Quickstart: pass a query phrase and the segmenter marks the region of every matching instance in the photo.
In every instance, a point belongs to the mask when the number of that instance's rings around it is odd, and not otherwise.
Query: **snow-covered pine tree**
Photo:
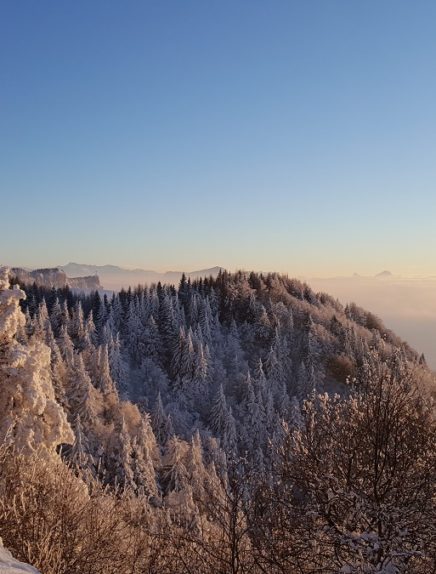
[[[17,451],[29,453],[41,447],[52,453],[60,443],[72,443],[74,438],[63,409],[56,401],[55,394],[51,378],[50,357],[50,349],[42,342],[36,339],[24,346],[15,339],[18,327],[24,323],[24,316],[19,306],[19,302],[24,296],[24,292],[19,289],[9,287],[8,268],[2,267],[0,271],[0,436],[0,442],[6,441],[13,444]]]

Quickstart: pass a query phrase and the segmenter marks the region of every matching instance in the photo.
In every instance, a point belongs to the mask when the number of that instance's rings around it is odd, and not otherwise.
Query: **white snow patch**
[[[41,574],[36,569],[29,565],[18,561],[14,559],[10,552],[1,545],[1,538],[0,541],[0,574],[21,574],[25,573],[30,574]]]

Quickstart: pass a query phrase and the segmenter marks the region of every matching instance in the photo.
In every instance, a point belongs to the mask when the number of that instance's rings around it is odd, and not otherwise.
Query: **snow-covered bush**
[[[279,495],[279,505],[294,504],[295,512],[290,514],[290,520],[298,522],[312,544],[307,559],[326,572],[370,573],[381,572],[385,574],[415,572],[414,568],[429,568],[435,552],[436,528],[435,488],[436,480],[436,432],[432,404],[421,395],[416,379],[416,373],[394,358],[387,364],[375,353],[369,355],[356,384],[356,388],[346,400],[337,396],[320,395],[304,403],[301,426],[288,431],[282,449],[281,483],[288,486]],[[298,509],[305,513],[303,521]]]

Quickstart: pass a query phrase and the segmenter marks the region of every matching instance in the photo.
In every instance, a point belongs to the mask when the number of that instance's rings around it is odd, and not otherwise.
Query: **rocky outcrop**
[[[31,270],[32,271],[21,268],[12,268],[11,275],[19,284],[35,284],[40,287],[53,288],[64,288],[68,286],[74,289],[87,290],[96,290],[101,289],[99,278],[97,275],[82,277],[69,278],[64,271],[58,268],[47,268]]]
[[[57,268],[52,268],[36,269],[31,271],[20,268],[11,268],[11,275],[20,283],[34,283],[39,286],[44,287],[48,287],[63,288],[67,286],[67,277],[65,273]]]

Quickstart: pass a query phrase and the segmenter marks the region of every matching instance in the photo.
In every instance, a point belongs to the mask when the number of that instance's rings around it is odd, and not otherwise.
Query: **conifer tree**
[[[24,324],[24,316],[19,307],[19,302],[24,296],[24,292],[17,288],[9,289],[8,269],[3,267],[0,271],[0,379],[2,383],[0,387],[0,443],[5,441],[12,442],[17,449],[29,453],[41,446],[52,453],[60,443],[72,443],[73,436],[64,412],[56,400],[51,378],[50,357],[50,350],[45,344],[36,339],[25,347],[15,339],[19,326]]]
[[[88,470],[92,466],[94,462],[89,449],[89,442],[85,431],[82,425],[79,414],[77,414],[73,427],[75,439],[68,457],[70,462],[73,466],[83,470]]]
[[[62,313],[62,309],[57,296],[52,307],[50,314],[50,319],[53,331],[55,337],[59,337],[62,324],[63,317]]]
[[[110,338],[109,345],[109,360],[111,376],[117,387],[121,393],[126,393],[128,388],[128,368],[123,355],[119,333],[116,332],[115,339]]]
[[[74,350],[74,346],[72,341],[68,333],[68,329],[66,325],[61,327],[61,331],[57,343],[63,359],[67,365],[72,365],[73,361]]]
[[[164,446],[172,434],[171,430],[171,424],[166,414],[163,406],[160,392],[159,392],[153,409],[151,418],[153,430],[157,441],[159,445]]]
[[[133,438],[132,443],[132,459],[131,464],[134,484],[137,492],[150,496],[157,496],[158,492],[156,477],[153,461],[157,449],[156,442],[147,416],[141,420],[138,435]]]
[[[70,421],[75,421],[79,415],[82,424],[87,426],[92,424],[97,419],[98,403],[98,396],[96,391],[92,385],[91,380],[85,368],[83,360],[81,355],[76,353],[73,358],[73,362],[68,367],[66,390],[66,397],[68,404]]]
[[[211,407],[209,419],[211,428],[217,436],[221,438],[222,444],[225,449],[233,449],[236,441],[236,431],[234,418],[230,408],[228,407],[224,392],[223,386],[220,385],[214,398]]]
[[[113,381],[111,376],[110,369],[109,360],[108,349],[107,345],[103,345],[98,348],[97,357],[96,355],[97,361],[96,369],[97,377],[96,384],[97,388],[101,391],[103,395],[112,395],[116,396],[117,392]]]
[[[173,492],[180,492],[188,485],[188,472],[186,466],[185,460],[188,449],[188,445],[175,436],[171,436],[166,447],[163,462],[163,470],[164,468],[163,479],[166,493]]]
[[[122,487],[135,487],[133,463],[133,456],[132,439],[123,416],[121,416],[121,420],[115,425],[115,427],[108,453],[109,459],[109,463],[107,467],[116,484]]]

